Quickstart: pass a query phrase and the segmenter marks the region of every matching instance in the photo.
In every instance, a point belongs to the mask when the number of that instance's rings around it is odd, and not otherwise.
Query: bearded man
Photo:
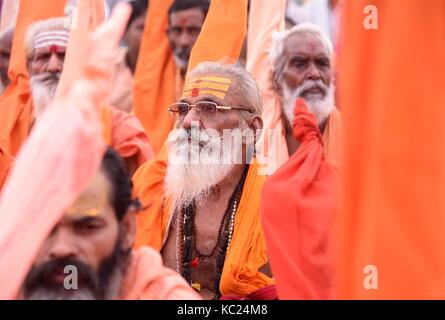
[[[337,154],[339,150],[339,138],[341,122],[340,115],[335,106],[335,89],[332,62],[333,49],[330,41],[315,25],[304,23],[283,32],[274,35],[270,53],[270,57],[272,64],[272,84],[281,101],[282,119],[284,123],[287,148],[290,156],[295,152],[299,145],[298,141],[294,138],[292,132],[293,112],[296,99],[301,98],[305,100],[309,109],[315,117],[322,134],[326,157],[336,168],[338,163]]]
[[[170,134],[167,144],[154,161],[148,162],[139,169],[133,178],[136,193],[146,209],[138,215],[136,246],[148,245],[160,250],[167,266],[178,271],[204,299],[233,298],[245,297],[254,299],[275,298],[275,293],[268,262],[264,238],[259,217],[259,207],[260,193],[265,177],[258,174],[259,167],[252,154],[256,137],[253,133],[262,128],[260,93],[255,81],[243,68],[219,62],[205,62],[198,65],[188,76],[181,101],[169,107],[169,111],[177,116],[178,129]],[[231,142],[232,135],[238,138]]]
[[[149,248],[131,250],[135,232],[134,215],[137,204],[131,197],[131,181],[123,161],[115,151],[109,148],[103,157],[102,166],[88,186],[66,212],[62,218],[54,227],[51,233],[42,244],[31,268],[23,282],[18,298],[34,300],[65,300],[150,299],[195,299],[199,297],[178,274],[163,266],[159,253]]]
[[[28,30],[25,43],[26,49],[27,66],[30,77],[30,82],[34,111],[34,119],[38,121],[39,117],[43,114],[46,108],[50,105],[54,98],[63,69],[64,63],[64,59],[67,48],[69,36],[68,21],[64,18],[54,18],[37,22],[31,25]],[[126,113],[115,108],[104,105],[101,112],[101,116],[104,127],[104,137],[107,143],[112,146],[124,157],[130,172],[134,172],[143,163],[151,157],[152,153],[150,145],[141,125],[135,116]]]

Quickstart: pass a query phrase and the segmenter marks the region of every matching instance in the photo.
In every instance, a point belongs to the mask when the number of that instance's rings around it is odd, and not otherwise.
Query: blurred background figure
[[[116,63],[111,93],[108,101],[110,105],[127,112],[132,111],[133,105],[133,87],[134,73],[136,68],[142,36],[144,30],[146,17],[149,4],[149,0],[134,0],[129,2],[132,7],[132,13],[122,40],[124,47],[123,47]]]
[[[167,33],[173,52],[176,65],[179,69],[183,79],[187,70],[191,51],[200,33],[210,5],[208,0],[175,0],[171,6],[168,13],[169,17],[168,19],[169,23]]]
[[[11,28],[0,34],[0,93],[4,93],[3,92],[9,84],[10,80],[8,76],[8,71],[11,52],[12,46],[12,42],[15,29]]]

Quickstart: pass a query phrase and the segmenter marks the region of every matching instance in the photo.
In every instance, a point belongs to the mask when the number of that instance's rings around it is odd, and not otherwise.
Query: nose
[[[182,123],[182,127],[185,129],[191,129],[192,127],[192,123],[195,122],[195,123],[200,121],[199,117],[197,113],[196,109],[192,108],[186,115],[183,120]]]
[[[48,72],[61,72],[63,68],[63,63],[56,53],[52,53],[50,58],[48,62],[47,69]]]
[[[68,232],[62,230],[58,230],[53,234],[52,234],[50,239],[49,257],[52,259],[73,258],[77,256],[77,249],[76,242],[71,237]]]
[[[311,63],[308,70],[306,75],[306,79],[311,80],[320,80],[321,78],[321,74],[319,70],[317,68],[314,63]]]
[[[179,37],[178,42],[180,47],[183,48],[187,48],[192,46],[192,39],[187,30],[184,30]]]

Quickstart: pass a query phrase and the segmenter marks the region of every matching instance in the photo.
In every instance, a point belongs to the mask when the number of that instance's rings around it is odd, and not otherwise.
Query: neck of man
[[[233,193],[237,187],[243,174],[246,164],[236,164],[233,168],[229,174],[220,182],[212,188],[212,192],[209,195],[208,199],[205,200],[205,202],[217,202],[221,200],[221,198],[225,198],[224,195],[230,197]]]

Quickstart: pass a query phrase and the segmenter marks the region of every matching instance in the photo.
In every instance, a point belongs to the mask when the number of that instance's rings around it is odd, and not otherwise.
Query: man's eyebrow
[[[70,218],[70,222],[76,224],[84,224],[102,220],[102,218],[98,216],[80,216],[76,217]]]

